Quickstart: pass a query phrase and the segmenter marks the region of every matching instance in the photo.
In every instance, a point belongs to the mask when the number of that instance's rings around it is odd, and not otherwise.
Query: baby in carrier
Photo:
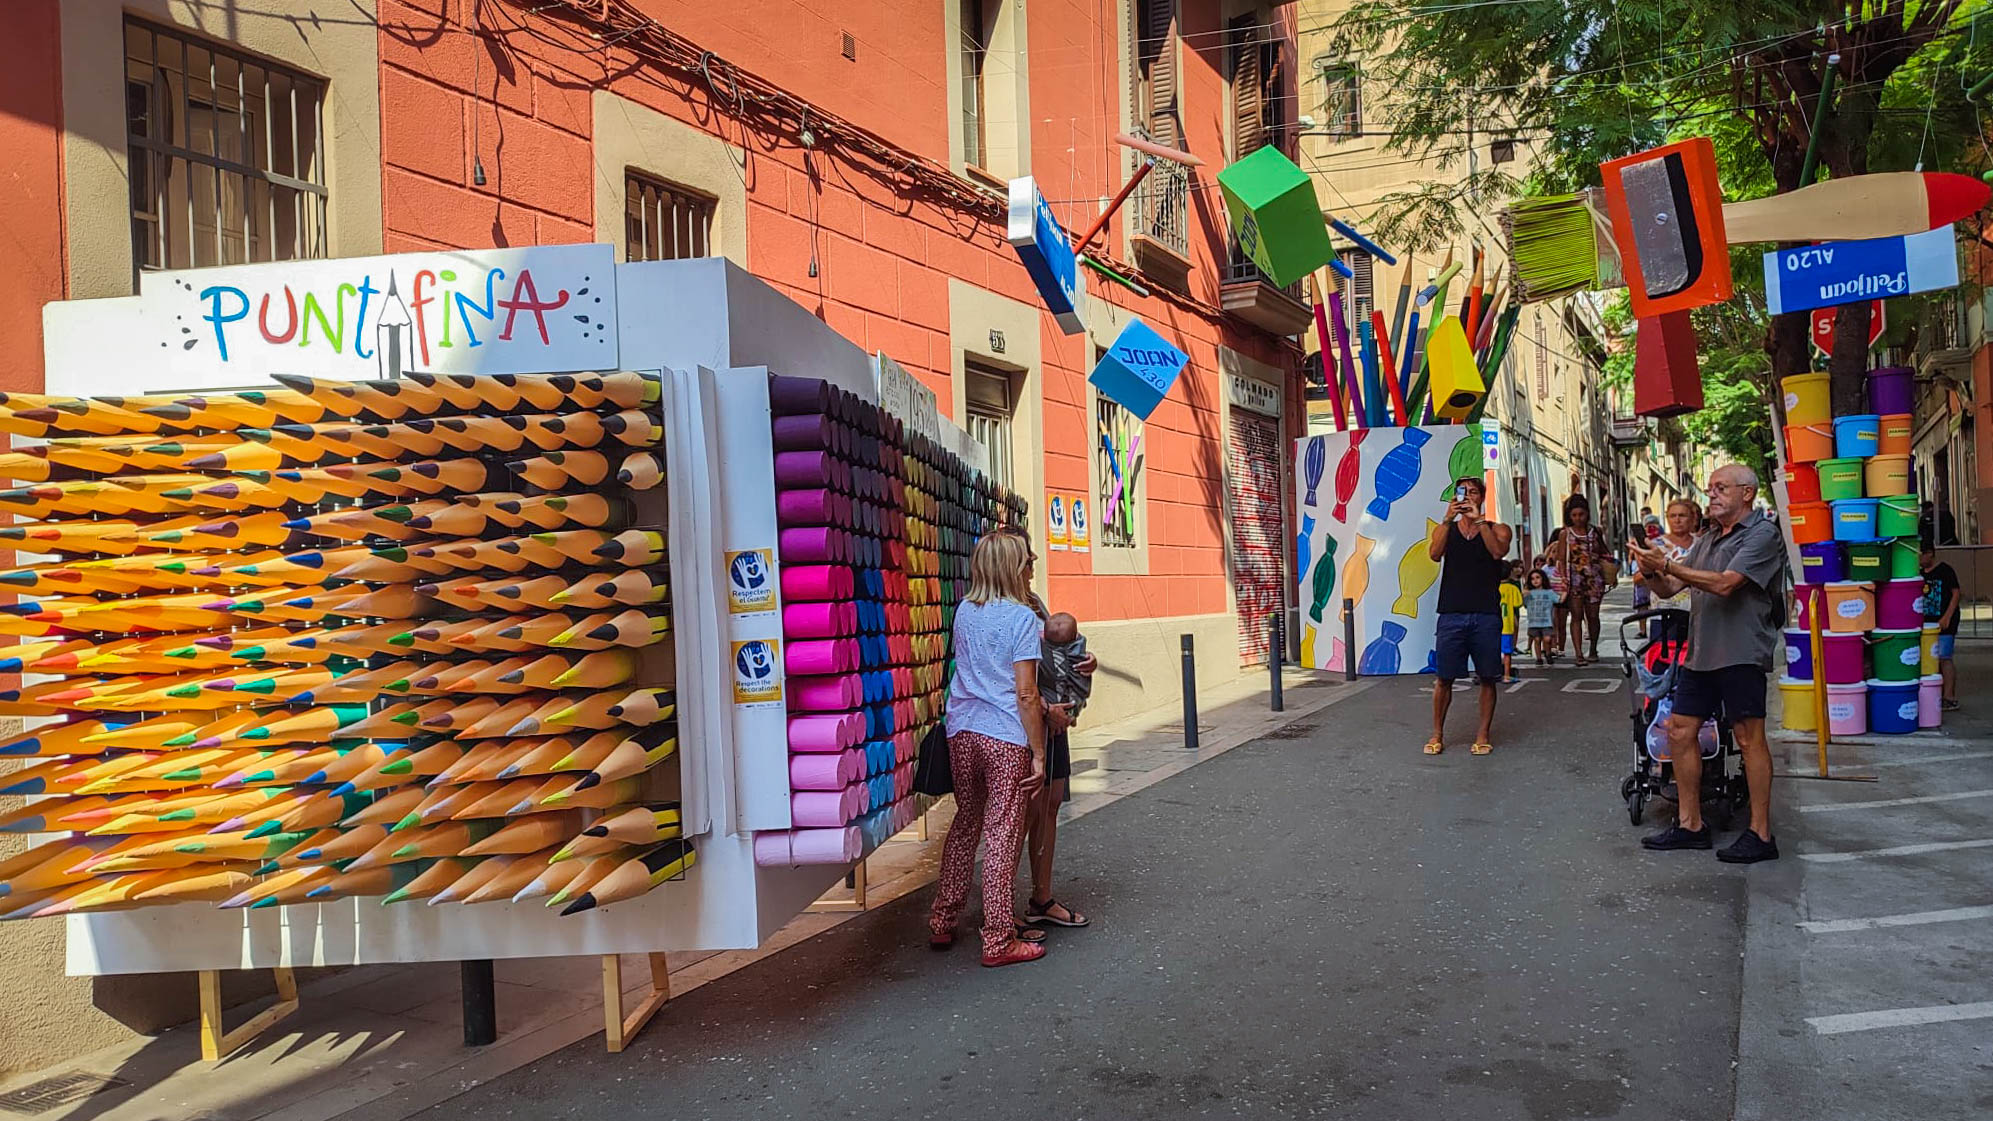
[[[1090,696],[1091,678],[1078,672],[1075,667],[1087,658],[1086,641],[1078,631],[1076,616],[1061,612],[1048,616],[1043,631],[1039,669],[1039,690],[1046,705],[1071,704],[1071,714],[1076,718]]]

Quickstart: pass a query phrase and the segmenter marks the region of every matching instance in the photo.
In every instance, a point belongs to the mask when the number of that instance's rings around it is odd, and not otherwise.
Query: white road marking
[[[1993,758],[1993,751],[1932,755],[1924,757],[1882,761],[1864,764],[1864,766],[1872,768],[1916,766],[1946,762]]]
[[[1819,1034],[1827,1035],[1894,1027],[1916,1026],[1993,1017],[1993,1001],[1962,1004],[1903,1008],[1806,1018]]]
[[[1801,859],[1816,862],[1846,862],[1870,858],[1915,855],[1936,852],[1993,847],[1993,838],[1964,841],[1924,843],[1863,850],[1835,851],[1801,854]]]
[[[1804,813],[1817,813],[1864,809],[1873,809],[1946,802],[1987,797],[1993,797],[1993,788],[1979,790],[1957,791],[1933,795],[1840,803],[1821,803],[1798,806],[1798,811]]]
[[[1567,693],[1608,694],[1620,691],[1621,684],[1618,680],[1609,678],[1580,678],[1565,683],[1561,691]]]
[[[1884,928],[1993,918],[1993,905],[1967,907],[1848,919],[1807,921],[1796,924],[1810,934],[1827,934],[1853,932]]]

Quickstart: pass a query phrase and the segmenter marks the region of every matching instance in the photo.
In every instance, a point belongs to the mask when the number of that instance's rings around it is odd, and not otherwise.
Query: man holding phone
[[[1442,523],[1434,528],[1428,542],[1429,557],[1442,565],[1437,609],[1436,660],[1437,679],[1433,696],[1433,734],[1423,751],[1430,756],[1444,751],[1444,725],[1450,705],[1453,682],[1467,674],[1470,662],[1480,685],[1479,723],[1471,754],[1484,755],[1492,751],[1491,730],[1496,701],[1496,687],[1503,679],[1501,646],[1502,626],[1500,587],[1513,537],[1513,528],[1483,516],[1486,494],[1482,478],[1469,476],[1457,480]]]

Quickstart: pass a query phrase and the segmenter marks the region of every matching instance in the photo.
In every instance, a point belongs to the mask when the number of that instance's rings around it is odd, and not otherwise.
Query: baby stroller
[[[1633,825],[1641,824],[1648,799],[1656,797],[1671,801],[1677,798],[1666,733],[1666,721],[1671,709],[1671,695],[1678,671],[1686,656],[1689,614],[1682,609],[1666,608],[1630,614],[1619,622],[1623,672],[1630,686],[1634,770],[1621,784],[1620,792]],[[1698,741],[1703,762],[1701,799],[1712,806],[1722,828],[1728,828],[1735,813],[1747,803],[1746,783],[1728,719],[1705,722]],[[1649,620],[1649,637],[1637,646],[1629,644],[1628,626]]]

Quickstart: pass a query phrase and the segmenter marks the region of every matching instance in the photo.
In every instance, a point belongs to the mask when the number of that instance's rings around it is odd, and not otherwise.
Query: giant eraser
[[[1139,320],[1131,320],[1101,357],[1087,379],[1099,391],[1145,421],[1168,393],[1188,360],[1188,356]]]
[[[1705,405],[1694,330],[1689,313],[1685,310],[1637,321],[1634,380],[1635,384],[1635,413],[1642,416],[1665,417],[1696,411]]]
[[[1217,173],[1235,239],[1255,264],[1280,287],[1293,284],[1334,259],[1335,250],[1310,177],[1276,148],[1268,144]]]
[[[1601,163],[1604,194],[1624,267],[1634,317],[1643,320],[1728,300],[1734,294],[1714,148],[1709,138],[1700,137]]]

